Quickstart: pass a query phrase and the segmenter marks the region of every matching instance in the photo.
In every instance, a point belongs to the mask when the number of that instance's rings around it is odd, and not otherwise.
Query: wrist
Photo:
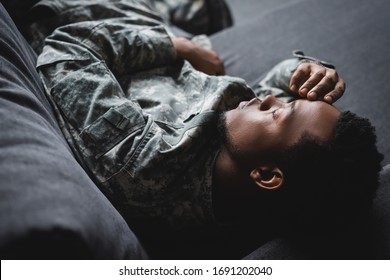
[[[193,50],[194,45],[190,40],[183,38],[173,38],[172,40],[176,53],[176,57],[178,60],[181,59],[188,59],[188,58],[191,54]]]

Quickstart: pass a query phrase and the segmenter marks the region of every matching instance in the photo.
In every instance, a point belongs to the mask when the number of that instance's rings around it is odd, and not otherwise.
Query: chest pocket
[[[140,110],[131,101],[127,101],[118,106],[111,108],[94,122],[85,129],[84,129],[80,135],[86,145],[94,154],[96,159],[98,158],[108,151],[125,138],[134,138],[138,133],[141,130],[145,127],[146,122]]]

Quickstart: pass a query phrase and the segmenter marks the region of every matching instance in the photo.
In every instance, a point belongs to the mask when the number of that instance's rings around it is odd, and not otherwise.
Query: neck
[[[217,158],[214,167],[213,192],[214,209],[216,217],[221,221],[233,221],[240,218],[244,215],[245,209],[249,202],[248,199],[248,192],[249,176],[246,176],[245,173],[232,158],[225,148],[222,149]]]

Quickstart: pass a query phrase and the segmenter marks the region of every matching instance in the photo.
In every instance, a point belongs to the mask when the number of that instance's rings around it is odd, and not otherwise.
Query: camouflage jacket
[[[242,79],[226,76],[219,77],[206,75],[193,69],[189,62],[177,61],[170,35],[162,21],[152,13],[135,4],[122,7],[127,16],[81,21],[59,27],[46,40],[44,49],[38,60],[37,67],[63,132],[77,158],[99,187],[129,223],[139,229],[158,235],[188,227],[203,226],[215,223],[212,201],[212,177],[214,161],[218,153],[219,145],[215,121],[219,113],[236,107],[240,101],[252,99],[256,95]],[[263,92],[271,93],[273,84],[266,82],[263,86]],[[291,70],[286,72],[275,71],[287,77],[281,80],[288,80]],[[295,59],[292,67],[296,65]]]
[[[41,52],[44,39],[53,32],[56,28],[71,23],[90,20],[101,20],[116,17],[129,17],[134,10],[143,15],[157,20],[163,22],[167,26],[183,35],[190,37],[193,35],[205,34],[209,35],[232,25],[232,18],[229,9],[224,0],[114,0],[41,0],[30,9],[26,18],[26,23],[21,26],[22,32],[37,53]]]

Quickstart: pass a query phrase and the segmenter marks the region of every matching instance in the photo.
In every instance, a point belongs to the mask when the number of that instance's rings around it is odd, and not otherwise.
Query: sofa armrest
[[[0,2],[0,187],[0,258],[5,259],[139,259],[147,257],[140,243],[122,217],[91,180],[75,159],[60,130],[44,93],[42,84],[35,69],[36,56],[19,32]]]

